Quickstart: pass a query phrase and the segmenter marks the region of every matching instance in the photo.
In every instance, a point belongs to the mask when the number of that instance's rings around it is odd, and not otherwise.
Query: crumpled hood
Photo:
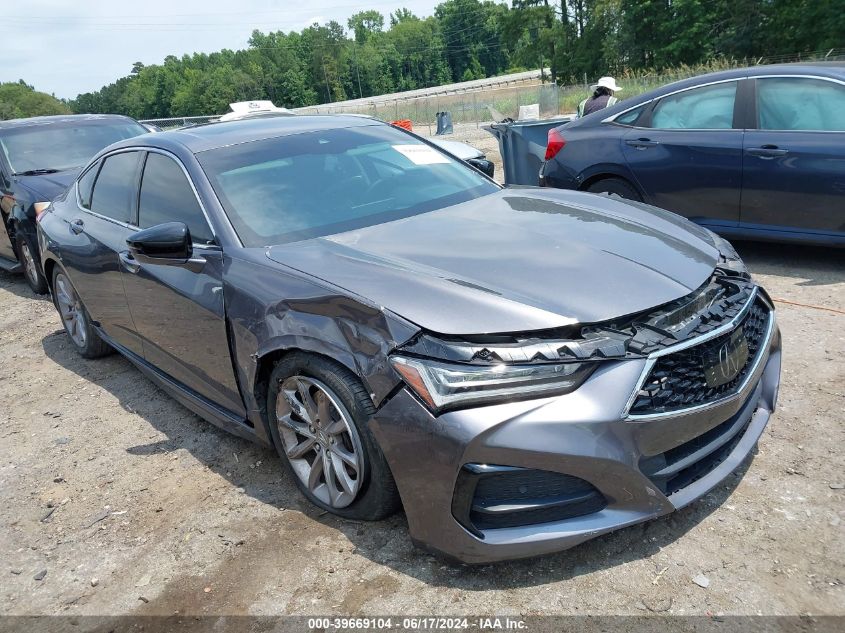
[[[17,176],[18,182],[35,195],[38,201],[51,201],[65,191],[74,180],[79,170],[75,168],[51,174],[28,176]]]
[[[331,236],[270,247],[268,258],[322,279],[376,303],[430,331],[445,334],[469,334],[525,331],[604,321],[654,307],[686,295],[703,284],[712,275],[719,253],[705,230],[673,214],[618,199],[576,192],[516,187],[438,211]]]

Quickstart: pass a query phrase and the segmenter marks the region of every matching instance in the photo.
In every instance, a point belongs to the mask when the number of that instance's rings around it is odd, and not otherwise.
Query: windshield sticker
[[[431,147],[424,145],[393,145],[392,148],[402,154],[416,165],[447,164],[450,162],[448,158]]]

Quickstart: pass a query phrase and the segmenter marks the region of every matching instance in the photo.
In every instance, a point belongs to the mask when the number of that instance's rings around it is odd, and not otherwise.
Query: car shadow
[[[166,437],[148,443],[131,446],[125,449],[129,455],[144,456],[171,453],[181,449],[189,451],[193,456],[251,496],[263,502],[298,509],[294,490],[289,494],[278,494],[279,478],[285,474],[277,469],[249,469],[259,461],[267,463],[276,458],[273,450],[221,430],[184,407],[148,379],[129,361],[117,353],[93,360],[82,358],[70,342],[64,329],[59,328],[42,338],[43,351],[50,360],[113,395],[125,411],[138,416]]]
[[[38,295],[33,292],[27,283],[22,273],[10,273],[4,270],[0,270],[0,289],[5,290],[21,298],[36,300],[45,300],[50,301],[50,294]]]
[[[356,552],[377,563],[431,585],[462,589],[466,591],[481,591],[527,587],[568,580],[580,576],[620,566],[633,561],[649,558],[685,535],[721,506],[732,494],[752,463],[756,449],[722,484],[693,504],[669,515],[611,532],[561,552],[531,558],[481,565],[464,565],[412,546],[398,547],[391,542],[391,534],[379,534],[379,531],[403,529],[403,539],[409,541],[404,514],[388,520],[389,525],[355,523],[329,515],[319,517],[320,521],[343,532],[356,547]]]
[[[818,286],[836,284],[845,282],[845,249],[816,246],[762,242],[736,241],[732,243],[753,274],[774,275],[802,279],[797,286]]]
[[[47,357],[57,364],[105,390],[116,398],[123,409],[139,417],[166,437],[126,448],[128,455],[151,456],[184,450],[247,496],[280,510],[271,522],[315,521],[345,537],[353,547],[355,553],[377,564],[432,585],[455,587],[470,591],[531,586],[572,578],[654,555],[695,527],[730,496],[750,464],[751,457],[721,485],[696,503],[671,515],[605,535],[561,553],[532,559],[481,566],[469,566],[447,561],[414,546],[411,542],[403,513],[372,523],[341,519],[314,506],[303,498],[273,450],[226,433],[189,411],[148,380],[128,361],[118,354],[95,360],[81,359],[61,328],[41,339]],[[264,548],[262,556],[285,556],[284,551],[274,554],[275,544],[259,542],[250,546]],[[296,517],[284,509],[302,513]]]

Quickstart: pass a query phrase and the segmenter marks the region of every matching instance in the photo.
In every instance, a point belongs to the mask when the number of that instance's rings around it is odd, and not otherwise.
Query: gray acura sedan
[[[407,131],[359,117],[293,117],[219,123],[131,139],[109,147],[92,160],[69,190],[40,216],[39,233],[44,269],[69,338],[85,358],[117,350],[187,407],[227,430],[275,448],[305,497],[323,509],[353,519],[378,519],[404,508],[413,540],[460,560],[477,563],[558,551],[617,528],[664,515],[699,498],[732,473],[751,452],[776,406],[781,354],[773,304],[726,241],[676,215],[638,203],[584,193],[533,188],[505,188]]]

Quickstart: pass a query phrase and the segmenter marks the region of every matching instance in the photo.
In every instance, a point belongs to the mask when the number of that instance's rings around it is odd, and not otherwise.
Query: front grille
[[[750,423],[757,397],[756,393],[751,395],[739,412],[728,420],[703,434],[665,452],[640,459],[639,469],[652,481],[660,491],[669,496],[698,481],[724,462],[743,437]]]
[[[763,345],[770,311],[761,298],[757,298],[737,327],[742,329],[748,346],[747,361],[733,379],[721,385],[713,387],[707,384],[704,361],[718,351],[722,346],[730,341],[733,331],[692,347],[659,357],[639,391],[630,410],[630,415],[646,415],[669,412],[716,401],[736,392],[754,365]]]
[[[585,480],[570,475],[548,471],[510,467],[469,464],[462,469],[459,475],[453,500],[453,514],[458,521],[477,535],[482,537],[481,530],[531,525],[565,520],[600,511],[607,505],[606,499],[595,487]]]

